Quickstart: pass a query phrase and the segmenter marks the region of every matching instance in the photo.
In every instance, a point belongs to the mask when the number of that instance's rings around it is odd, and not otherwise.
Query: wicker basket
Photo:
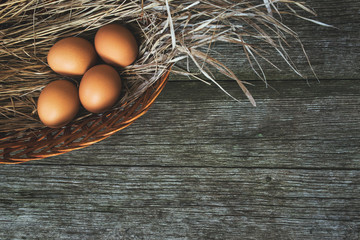
[[[233,99],[237,100],[218,84],[214,78],[209,67],[214,68],[222,74],[236,81],[248,99],[255,107],[255,101],[243,82],[226,66],[208,54],[214,42],[224,42],[237,45],[242,48],[256,74],[265,81],[265,76],[256,56],[275,66],[266,58],[274,53],[281,57],[296,73],[300,75],[283,46],[288,46],[288,39],[284,36],[289,36],[300,42],[297,34],[276,18],[277,14],[302,17],[296,13],[295,7],[303,11],[314,14],[314,12],[301,3],[282,0],[275,4],[271,4],[267,1],[229,1],[225,0],[213,1],[114,1],[80,1],[7,1],[2,5],[8,13],[0,16],[0,24],[10,30],[0,34],[0,43],[10,45],[3,51],[6,58],[0,65],[7,66],[5,80],[11,78],[20,83],[24,78],[32,91],[38,91],[32,87],[34,76],[38,76],[37,80],[42,82],[44,77],[47,81],[55,80],[58,75],[49,73],[44,64],[45,50],[52,44],[56,36],[81,36],[85,38],[93,36],[94,32],[108,22],[118,21],[142,27],[136,31],[143,43],[139,50],[142,54],[137,67],[129,70],[128,74],[136,84],[129,84],[131,92],[130,97],[137,97],[135,101],[124,98],[125,103],[104,114],[94,114],[81,116],[70,125],[59,129],[44,128],[35,126],[25,131],[0,132],[0,163],[10,164],[45,158],[88,146],[105,138],[129,125],[146,112],[163,88],[168,77],[171,65],[183,59],[192,62],[199,71],[195,74],[181,68],[178,72],[203,80],[196,75],[200,73],[210,82],[217,86]],[[24,74],[18,74],[17,71],[24,66],[24,59],[29,63]],[[267,46],[275,51],[262,50],[261,45]],[[16,122],[23,128],[22,118]],[[10,95],[11,108],[15,108]],[[39,19],[39,25],[35,24],[35,19]],[[24,19],[24,25],[17,26]],[[34,98],[29,105],[34,106]],[[27,42],[23,49],[24,38]],[[146,83],[137,87],[137,83]],[[8,22],[12,17],[16,20]],[[32,114],[36,111],[32,108]]]
[[[165,86],[170,72],[170,66],[166,73],[143,93],[136,101],[125,103],[120,107],[103,114],[94,114],[77,122],[68,125],[60,129],[44,128],[37,130],[30,130],[22,132],[14,132],[0,137],[0,164],[13,164],[26,162],[32,160],[37,160],[52,156],[54,156],[89,146],[110,136],[120,130],[128,126],[141,116],[145,114]]]

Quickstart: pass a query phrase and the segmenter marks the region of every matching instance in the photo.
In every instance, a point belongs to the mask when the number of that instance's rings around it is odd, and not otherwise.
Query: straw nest
[[[170,66],[182,60],[186,59],[196,67],[197,72],[190,72],[186,69],[174,68],[172,72],[186,75],[193,78],[210,82],[220,87],[213,76],[210,69],[214,69],[235,80],[254,106],[255,102],[245,84],[231,70],[208,54],[214,42],[227,42],[240,45],[259,77],[263,77],[261,66],[257,66],[257,58],[266,58],[261,49],[261,45],[268,45],[296,71],[283,47],[287,42],[288,37],[298,38],[297,34],[281,22],[282,18],[288,15],[302,17],[297,12],[314,14],[313,11],[298,1],[284,0],[233,0],[205,0],[201,1],[171,0],[130,0],[126,1],[102,0],[84,0],[80,1],[68,0],[13,0],[0,2],[0,136],[5,136],[14,132],[29,129],[36,129],[44,127],[38,118],[36,110],[37,98],[44,87],[50,82],[64,77],[57,74],[50,69],[46,61],[47,54],[51,46],[60,39],[71,36],[79,36],[92,41],[97,29],[111,22],[118,22],[126,25],[133,31],[140,43],[139,57],[133,65],[119,70],[125,85],[121,99],[114,109],[124,102],[134,101],[166,72]],[[77,117],[78,121],[91,113],[82,110]],[[72,81],[79,82],[80,79],[73,78]]]

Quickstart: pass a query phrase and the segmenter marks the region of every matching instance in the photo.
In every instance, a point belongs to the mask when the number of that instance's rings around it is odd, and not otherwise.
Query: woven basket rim
[[[137,119],[146,113],[164,88],[169,76],[172,64],[171,64],[161,77],[145,90],[146,91],[134,101],[124,103],[119,107],[111,110],[102,114],[93,114],[75,123],[71,123],[62,128],[56,129],[47,127],[35,130],[30,130],[23,132],[16,132],[6,135],[0,139],[0,164],[16,164],[30,161],[43,159],[48,157],[60,155],[68,152],[86,147],[105,139],[117,132],[129,126]]]

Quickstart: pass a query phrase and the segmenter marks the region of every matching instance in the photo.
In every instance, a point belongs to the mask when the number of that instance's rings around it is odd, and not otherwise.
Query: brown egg
[[[100,113],[105,111],[112,107],[116,103],[119,98],[121,91],[122,83],[119,75],[117,71],[112,67],[108,65],[102,64],[104,65],[98,65],[93,67],[87,71],[80,82],[79,93],[80,100],[85,109],[91,112],[96,113]]]
[[[52,70],[60,74],[68,76],[80,76],[84,74],[87,70],[95,64],[97,59],[97,55],[95,50],[92,44],[88,41],[84,39],[77,37],[71,37],[60,40],[53,45],[49,51],[47,58],[48,63]]]
[[[42,91],[39,97],[37,105],[37,109],[40,120],[47,126],[53,128],[58,128],[64,126],[72,120],[76,115],[79,109],[80,105],[77,88],[74,84],[69,81],[65,80],[56,80],[47,85]]]
[[[116,66],[121,67],[125,67],[133,63],[137,57],[138,53],[138,46],[135,38],[131,32],[126,28],[118,24],[109,24],[99,29],[95,36],[95,48],[100,57],[107,63]]]

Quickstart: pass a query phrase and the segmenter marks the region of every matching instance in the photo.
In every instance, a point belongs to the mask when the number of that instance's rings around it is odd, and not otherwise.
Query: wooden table
[[[325,28],[298,20],[290,21],[289,25],[299,32],[320,81],[299,79],[283,64],[278,64],[285,70],[281,72],[265,67],[272,88],[266,88],[263,82],[254,80],[249,88],[257,103],[257,107],[252,107],[236,84],[218,76],[219,83],[241,101],[233,101],[214,86],[208,86],[198,81],[189,81],[173,74],[165,89],[148,113],[129,127],[109,138],[88,148],[71,152],[60,156],[18,165],[0,165],[0,239],[260,239],[360,239],[360,54],[359,1],[355,0],[318,0],[310,3],[320,16],[316,19],[334,25],[339,29]],[[217,49],[224,55],[219,57],[234,69],[240,78],[248,80],[257,79],[240,53],[232,53],[235,49],[227,45],[218,45]],[[290,51],[299,69],[309,74],[304,58],[299,49]]]

